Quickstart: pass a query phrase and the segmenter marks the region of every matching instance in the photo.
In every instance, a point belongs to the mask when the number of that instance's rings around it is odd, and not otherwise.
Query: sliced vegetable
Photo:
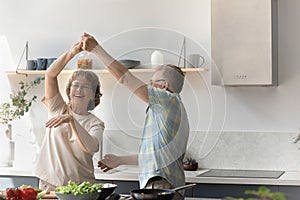
[[[45,195],[49,193],[48,190],[44,190],[40,192],[39,192],[36,198],[37,200],[42,199]]]
[[[82,194],[95,193],[99,191],[102,187],[102,184],[96,184],[98,183],[92,184],[89,182],[85,181],[81,183],[76,183],[70,180],[67,185],[64,186],[60,186],[56,188],[55,192],[65,194],[71,194],[78,195]]]

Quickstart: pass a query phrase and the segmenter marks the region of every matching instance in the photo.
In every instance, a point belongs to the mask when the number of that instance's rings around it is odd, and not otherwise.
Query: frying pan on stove
[[[177,190],[178,191],[184,189],[188,189],[193,187],[197,185],[195,184],[191,184],[187,185],[179,187],[172,189],[139,189],[133,190],[130,192],[132,197],[137,200],[171,200],[174,196]]]

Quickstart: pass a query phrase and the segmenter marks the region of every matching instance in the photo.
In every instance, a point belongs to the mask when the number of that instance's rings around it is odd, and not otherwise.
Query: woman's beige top
[[[56,128],[47,128],[45,136],[42,145],[36,168],[36,175],[41,179],[56,186],[66,185],[69,180],[77,182],[89,181],[93,183],[95,181],[92,157],[95,152],[89,153],[84,152],[79,145],[76,137],[68,123],[64,123]],[[97,143],[98,147],[91,147],[87,144],[85,145],[91,149],[99,149],[101,142],[104,129],[104,124],[101,120],[91,113],[88,115],[78,115],[70,110],[60,94],[58,93],[57,95],[50,99],[43,98],[42,101],[45,105],[47,107],[49,119],[58,115],[68,113],[72,114],[74,119],[90,134],[88,135],[85,133],[77,133],[81,135],[81,138],[92,136],[100,142]],[[96,144],[89,144],[94,146]]]

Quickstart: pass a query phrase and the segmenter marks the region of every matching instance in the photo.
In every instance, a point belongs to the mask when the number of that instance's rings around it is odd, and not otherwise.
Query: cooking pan
[[[184,189],[192,188],[193,187],[197,185],[195,184],[189,184],[184,186],[183,186],[172,189],[141,189],[133,190],[130,192],[132,197],[137,200],[171,200],[174,196],[177,190],[178,191]]]

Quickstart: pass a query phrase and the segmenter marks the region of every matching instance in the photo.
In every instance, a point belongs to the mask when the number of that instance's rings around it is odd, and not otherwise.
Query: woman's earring
[[[88,109],[90,108],[94,109],[92,108],[95,108],[95,104],[94,100],[90,99],[88,105]]]

